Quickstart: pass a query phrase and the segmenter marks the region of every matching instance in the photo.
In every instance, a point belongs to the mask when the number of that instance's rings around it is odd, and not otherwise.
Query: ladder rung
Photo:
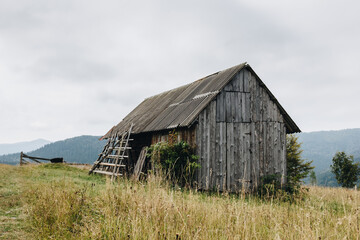
[[[111,163],[99,163],[99,165],[106,166],[113,166],[124,167],[127,165],[123,165]]]
[[[114,159],[119,158],[119,159],[128,158],[128,156],[124,156],[114,155],[109,155],[105,158],[110,158]]]
[[[114,149],[117,150],[122,149],[120,150],[133,149],[130,147],[110,147],[107,149],[114,150]]]
[[[122,143],[126,143],[126,139],[125,138],[122,142]],[[130,139],[129,137],[128,141],[133,141],[135,139]],[[118,143],[122,141],[118,140],[115,142]]]
[[[92,172],[106,175],[123,176],[121,175],[123,174],[110,172],[107,171],[95,170]]]

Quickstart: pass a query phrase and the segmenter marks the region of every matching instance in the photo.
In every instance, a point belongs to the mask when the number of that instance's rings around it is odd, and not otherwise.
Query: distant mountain
[[[24,142],[15,143],[7,144],[0,144],[0,155],[7,154],[15,153],[23,151],[23,152],[27,152],[35,150],[47,144],[51,143],[50,141],[43,139],[38,139],[36,140]]]
[[[337,151],[344,151],[348,154],[352,155],[356,158],[360,157],[360,129],[345,129],[347,130],[331,131],[312,132],[306,133],[302,133],[298,134],[299,138],[299,142],[302,142],[302,146],[303,152],[302,157],[310,160],[314,160],[313,164],[316,168],[315,169],[316,172],[321,172],[328,169],[331,163],[333,157]]]
[[[27,155],[46,158],[50,158],[63,157],[66,162],[79,163],[88,163],[92,164],[97,158],[99,153],[102,151],[105,141],[99,141],[99,136],[80,136],[48,144],[34,151],[26,152]],[[0,163],[13,164],[19,164],[20,153],[16,153],[14,154],[9,154],[0,156]]]
[[[330,166],[332,163],[332,159],[337,151],[344,151],[346,154],[354,156],[355,161],[360,162],[360,129],[345,129],[347,130],[329,131],[324,131],[304,133],[296,134],[299,138],[299,142],[302,142],[302,151],[303,149],[302,157],[308,160],[313,160],[314,171],[316,172],[318,183],[320,185],[333,186],[337,186],[336,181],[334,175],[330,171]]]

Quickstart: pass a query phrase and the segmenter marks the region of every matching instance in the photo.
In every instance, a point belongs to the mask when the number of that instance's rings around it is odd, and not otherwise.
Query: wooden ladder
[[[126,155],[127,150],[131,149],[128,143],[134,139],[130,139],[130,135],[134,124],[131,124],[129,130],[119,135],[117,133],[111,136],[99,156],[90,170],[88,174],[95,173],[102,174],[111,176],[112,180],[118,176],[122,176],[126,166],[124,163],[124,159],[128,159],[129,155]],[[122,171],[119,170],[122,169]]]

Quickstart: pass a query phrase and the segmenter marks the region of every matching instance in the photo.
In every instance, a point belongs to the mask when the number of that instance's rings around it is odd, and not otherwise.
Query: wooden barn
[[[169,132],[175,129],[179,139],[186,141],[196,148],[196,153],[199,157],[200,167],[197,172],[197,184],[200,189],[215,189],[233,191],[244,189],[251,190],[259,186],[262,175],[279,174],[282,182],[286,181],[286,134],[300,132],[299,128],[286,112],[271,92],[248,64],[244,63],[215,73],[191,83],[159,94],[146,99],[131,112],[117,125],[112,128],[103,138],[110,138],[116,134],[120,136],[127,131],[132,123],[131,137],[133,140],[130,144],[131,149],[127,163],[135,166],[142,148],[161,141],[167,140]]]

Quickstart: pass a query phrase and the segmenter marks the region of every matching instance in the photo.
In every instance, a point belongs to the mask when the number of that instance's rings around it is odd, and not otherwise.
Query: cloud
[[[360,101],[358,93],[360,70],[358,65],[360,33],[358,26],[360,22],[357,11],[360,4],[355,1],[311,1],[291,2],[283,0],[271,1],[185,1],[175,2],[162,0],[148,1],[124,1],[106,0],[101,2],[77,0],[50,1],[42,0],[28,1],[20,0],[15,2],[7,1],[0,3],[0,108],[3,114],[0,120],[1,143],[44,138],[54,140],[85,134],[101,135],[118,122],[146,97],[183,85],[212,73],[246,61],[250,64],[301,128],[306,131],[358,127],[359,109],[355,103]]]

